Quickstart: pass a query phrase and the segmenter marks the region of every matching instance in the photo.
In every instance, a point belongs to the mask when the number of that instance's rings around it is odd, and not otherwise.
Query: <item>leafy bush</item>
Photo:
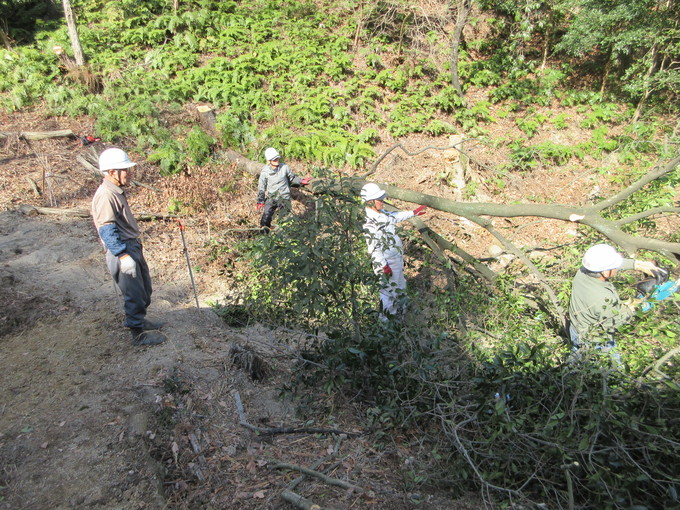
[[[348,181],[340,179],[338,183],[314,200],[314,213],[301,218],[285,210],[278,216],[277,227],[269,236],[261,238],[250,247],[252,260],[250,294],[245,298],[247,302],[257,303],[263,319],[313,327],[321,323],[330,328],[355,329],[368,299],[373,300],[375,295],[374,278],[365,254],[365,243],[360,232],[364,212],[354,200]],[[317,170],[317,176],[321,179],[330,177],[324,170]]]
[[[514,146],[510,158],[514,169],[526,170],[537,167],[538,163],[564,165],[574,157],[582,158],[584,154],[583,149],[577,146],[571,146],[556,144],[550,141],[542,142],[541,143],[525,147],[519,143],[511,144]]]
[[[188,135],[185,142],[187,150],[187,158],[195,164],[199,166],[204,164],[210,156],[216,140],[203,131],[199,126],[194,126]]]
[[[164,144],[149,155],[147,159],[151,162],[158,162],[160,166],[160,173],[165,176],[175,174],[184,170],[186,161],[184,151],[180,143],[174,140],[167,140]]]

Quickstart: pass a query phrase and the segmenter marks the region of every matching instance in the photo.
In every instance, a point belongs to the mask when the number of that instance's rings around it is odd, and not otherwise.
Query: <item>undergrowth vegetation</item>
[[[409,310],[403,319],[384,322],[377,318],[378,279],[370,269],[361,232],[362,211],[350,182],[317,169],[317,175],[333,185],[319,193],[301,216],[286,212],[271,235],[246,242],[237,248],[242,257],[252,261],[241,277],[244,284],[239,298],[216,308],[229,324],[255,321],[307,330],[310,344],[284,394],[298,397],[301,409],[318,418],[332,411],[321,407],[309,388],[362,401],[377,445],[387,445],[392,429],[409,430],[433,452],[420,456],[410,472],[412,486],[445,486],[463,494],[474,485],[495,501],[545,504],[550,507],[629,508],[672,507],[677,500],[678,483],[671,465],[678,452],[678,366],[654,364],[677,343],[677,301],[662,302],[620,332],[621,368],[607,355],[593,351],[576,360],[570,358],[562,332],[535,289],[525,284],[523,270],[500,276],[493,286],[434,257],[417,239],[407,235],[406,255],[423,262],[409,285]],[[578,267],[583,247],[574,245],[559,260],[550,257],[540,264],[555,280],[563,282],[559,297],[566,307],[573,268]],[[620,280],[625,298],[633,294],[633,281]]]
[[[309,334],[309,349],[283,393],[295,395],[307,410],[322,414],[313,389],[350,397],[361,404],[377,446],[385,445],[396,427],[418,437],[427,448],[410,469],[410,485],[445,488],[459,494],[478,488],[488,501],[556,508],[677,508],[680,488],[675,465],[680,443],[678,364],[654,364],[678,342],[677,298],[658,305],[621,330],[619,345],[625,368],[614,367],[607,356],[593,354],[569,364],[565,342],[539,291],[528,285],[526,269],[512,267],[491,286],[450,260],[440,261],[414,236],[406,236],[407,256],[419,264],[409,268],[409,311],[402,320],[378,321],[376,307],[379,282],[371,271],[360,231],[364,212],[345,173],[369,166],[376,158],[376,145],[419,133],[439,138],[457,132],[507,151],[506,161],[497,163],[494,178],[500,194],[506,175],[600,159],[613,184],[624,186],[656,160],[677,153],[678,127],[665,119],[677,116],[677,30],[677,1],[651,7],[639,2],[618,2],[607,14],[608,32],[597,25],[598,13],[608,3],[593,0],[552,4],[478,2],[471,24],[487,36],[471,35],[461,49],[458,65],[463,92],[474,92],[475,102],[460,94],[452,82],[448,28],[455,23],[447,6],[427,17],[408,2],[217,1],[193,0],[173,3],[159,0],[75,1],[81,40],[89,63],[84,70],[74,66],[71,56],[54,54],[53,46],[71,47],[62,18],[35,14],[43,2],[16,2],[28,8],[1,16],[4,48],[0,50],[0,107],[10,112],[45,104],[53,116],[92,116],[98,136],[142,153],[167,176],[214,163],[221,149],[232,149],[258,161],[265,146],[277,146],[286,158],[322,166],[313,172],[319,184],[302,217],[282,210],[273,233],[231,246],[213,245],[213,256],[249,260],[248,270],[237,275],[240,295],[215,309],[232,326],[256,321],[301,329]],[[577,241],[536,265],[549,276],[563,307],[568,303],[570,280],[586,246],[599,240],[584,234]],[[680,183],[677,170],[609,213],[623,215],[673,204]],[[199,128],[193,110],[204,103],[216,111],[215,130]],[[647,216],[625,227],[636,233],[655,232],[655,221]],[[178,214],[186,204],[174,197],[169,208]],[[624,278],[624,297],[633,297],[632,281]]]
[[[125,143],[153,156],[167,174],[183,171],[195,158],[182,155],[193,148],[186,139],[193,130],[193,119],[185,107],[206,102],[218,112],[219,143],[255,158],[267,144],[282,148],[287,157],[329,166],[361,167],[376,156],[373,147],[383,129],[393,138],[420,132],[436,137],[461,130],[470,137],[488,136],[486,125],[494,121],[486,99],[468,105],[449,81],[450,62],[443,61],[439,41],[445,37],[446,14],[438,11],[421,18],[399,2],[358,9],[354,2],[328,5],[307,1],[285,2],[269,0],[246,4],[205,0],[180,2],[177,11],[164,1],[124,2],[82,1],[77,6],[79,33],[88,61],[86,69],[78,69],[69,54],[55,55],[53,46],[70,47],[66,27],[58,16],[38,18],[41,3],[25,0],[26,10],[3,15],[13,17],[4,38],[18,43],[0,50],[0,106],[8,110],[21,109],[44,99],[55,115],[93,115],[98,136],[112,143]],[[509,140],[513,148],[511,167],[528,170],[537,164],[564,164],[590,150],[611,152],[621,148],[607,129],[630,118],[631,110],[622,109],[604,94],[566,88],[574,69],[539,66],[528,56],[550,23],[564,21],[564,12],[556,5],[541,15],[535,6],[523,7],[524,19],[513,14],[513,2],[494,7],[483,5],[476,22],[485,23],[499,39],[473,39],[462,52],[460,67],[464,87],[489,87],[489,101],[506,104],[511,111],[531,110],[515,118],[526,139]],[[592,147],[564,147],[554,143],[530,144],[550,116],[545,112],[532,110],[557,104],[576,106],[583,117],[581,128],[593,131]],[[644,96],[651,113],[668,105],[663,100],[675,91],[674,73],[659,68],[653,96]],[[644,89],[632,72],[627,75],[630,91]],[[501,37],[509,37],[510,45],[496,45]],[[572,46],[564,42],[562,51],[571,51]],[[367,30],[358,47],[362,26]]]

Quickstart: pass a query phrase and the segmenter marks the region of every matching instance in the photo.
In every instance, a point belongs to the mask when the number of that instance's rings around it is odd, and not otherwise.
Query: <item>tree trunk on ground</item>
[[[460,0],[456,6],[456,23],[451,40],[452,51],[451,64],[451,82],[454,87],[460,96],[463,97],[463,93],[458,70],[459,55],[462,33],[464,27],[471,9],[471,0]]]
[[[639,249],[654,251],[672,260],[680,261],[680,243],[664,241],[630,234],[621,228],[626,225],[638,220],[655,215],[672,214],[680,214],[680,207],[660,207],[617,220],[607,219],[601,214],[607,209],[612,207],[626,199],[649,183],[673,171],[680,163],[680,155],[667,163],[653,168],[643,177],[614,196],[591,205],[583,206],[564,204],[518,204],[472,203],[460,202],[395,187],[388,184],[381,184],[391,197],[408,202],[425,205],[438,210],[448,212],[471,220],[491,232],[494,226],[485,216],[506,218],[519,217],[539,217],[586,225],[595,230],[617,245],[631,257]],[[224,156],[244,171],[254,176],[258,176],[263,165],[248,159],[233,151],[225,151]],[[313,191],[333,188],[333,183],[312,180],[309,187]],[[356,194],[367,179],[355,178],[351,180],[351,192]],[[347,193],[348,187],[346,182],[337,186],[338,193]]]
[[[264,165],[263,163],[259,163],[248,159],[236,152],[231,150],[227,150],[222,153],[223,157],[240,169],[253,176],[258,177]]]
[[[56,130],[58,131],[34,132],[30,132],[28,131],[15,133],[7,132],[0,132],[0,139],[11,138],[9,137],[15,136],[18,138],[28,140],[38,140],[50,138],[65,137],[75,137],[74,133],[70,130]]]
[[[83,66],[85,62],[81,44],[79,39],[75,17],[72,10],[71,4],[71,0],[62,0],[70,40],[76,63],[79,66]]]

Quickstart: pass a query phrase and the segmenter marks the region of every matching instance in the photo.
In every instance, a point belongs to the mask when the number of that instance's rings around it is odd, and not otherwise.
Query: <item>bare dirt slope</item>
[[[220,320],[209,311],[199,311],[185,303],[172,301],[176,285],[159,282],[151,312],[153,317],[165,321],[169,343],[154,349],[134,348],[121,324],[122,316],[113,284],[103,265],[102,253],[88,220],[28,216],[8,211],[0,213],[1,293],[3,305],[0,370],[0,458],[3,466],[0,508],[73,508],[81,506],[132,508],[131,501],[157,508],[163,506],[160,468],[134,433],[146,434],[147,427],[135,428],[135,420],[147,420],[153,416],[155,401],[163,393],[162,380],[182,357],[191,357],[195,338],[225,338]]]

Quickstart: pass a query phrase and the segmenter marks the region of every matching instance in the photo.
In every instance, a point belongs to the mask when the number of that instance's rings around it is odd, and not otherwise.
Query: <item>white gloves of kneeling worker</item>
[[[634,260],[634,269],[642,272],[650,276],[655,276],[655,272],[663,270],[657,266],[654,262],[648,261],[638,260]]]
[[[120,264],[120,271],[125,274],[135,279],[137,275],[136,268],[136,263],[132,257],[128,254],[124,254],[119,258]]]

